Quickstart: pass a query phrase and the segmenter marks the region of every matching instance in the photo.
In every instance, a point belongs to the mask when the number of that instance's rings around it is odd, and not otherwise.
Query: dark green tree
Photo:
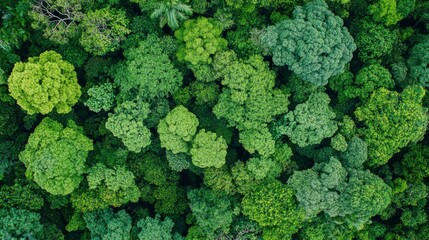
[[[352,58],[352,54],[356,47],[351,36],[347,30],[343,25],[343,21],[340,17],[336,16],[328,9],[328,5],[323,1],[316,0],[309,3],[302,7],[296,7],[293,13],[293,19],[281,21],[277,25],[268,27],[265,32],[261,35],[260,40],[263,47],[266,48],[273,57],[273,61],[275,65],[280,66],[288,65],[288,68],[304,80],[317,85],[327,85],[329,77],[341,74],[344,70],[344,65],[348,63]]]

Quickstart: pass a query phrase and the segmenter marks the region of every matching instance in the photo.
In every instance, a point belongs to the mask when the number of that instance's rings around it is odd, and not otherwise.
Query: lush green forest
[[[429,0],[251,0],[0,0],[0,240],[7,240],[277,240],[422,240],[429,239],[428,205],[429,181],[429,136],[427,136],[429,98],[425,91],[429,84]]]

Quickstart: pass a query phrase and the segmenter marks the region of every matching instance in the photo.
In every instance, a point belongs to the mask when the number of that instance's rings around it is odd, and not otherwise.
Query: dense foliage
[[[323,240],[426,240],[429,235],[429,140],[427,136],[429,99],[426,91],[429,84],[429,0],[23,0],[0,0],[0,239],[63,240]]]

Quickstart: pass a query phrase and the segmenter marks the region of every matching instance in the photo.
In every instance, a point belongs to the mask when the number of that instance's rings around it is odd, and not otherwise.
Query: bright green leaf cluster
[[[65,195],[69,194],[78,187],[83,177],[82,175],[85,170],[85,162],[89,151],[93,149],[92,141],[82,134],[82,129],[77,126],[71,119],[66,127],[59,123],[47,117],[43,119],[30,136],[24,150],[20,153],[19,158],[25,165],[27,169],[27,176],[33,179],[43,189],[54,195]]]
[[[192,163],[196,166],[203,168],[210,167],[214,167],[218,168],[222,167],[225,163],[226,152],[227,146],[226,141],[220,136],[218,137],[215,133],[208,131],[207,132],[203,129],[196,135],[193,141],[192,149],[190,151],[192,158]]]
[[[147,118],[150,111],[149,104],[140,100],[133,101],[127,101],[122,103],[116,108],[114,114],[109,114],[109,117],[105,125],[106,129],[110,130],[114,136],[120,138],[124,144],[130,151],[138,153],[144,148],[148,146],[151,142],[151,134],[148,128],[145,126],[143,121]]]
[[[422,100],[425,94],[423,87],[414,85],[406,88],[400,93],[382,88],[375,91],[364,105],[356,109],[355,114],[357,119],[365,124],[365,128],[361,131],[368,146],[369,166],[376,166],[386,164],[389,159],[402,148],[406,146],[410,143],[420,141],[425,133],[428,122],[427,111],[422,105]]]
[[[180,153],[185,153],[189,151],[189,144],[192,139],[196,133],[197,127],[199,124],[197,117],[185,107],[180,105],[175,108],[163,119],[159,123],[158,127],[158,131],[161,143],[161,146],[171,151],[175,154]]]
[[[27,63],[20,62],[16,63],[8,80],[9,91],[12,97],[17,100],[18,105],[29,114],[41,113],[42,114],[48,114],[55,108],[58,113],[67,113],[71,111],[71,107],[77,102],[81,94],[80,86],[77,81],[77,77],[73,65],[62,59],[61,55],[53,51],[46,51],[38,57],[30,57]]]
[[[212,63],[212,56],[217,52],[226,48],[227,44],[227,41],[221,37],[222,29],[218,25],[215,20],[210,18],[201,17],[196,19],[186,20],[181,28],[175,32],[175,37],[179,40],[180,44],[177,54],[179,60],[188,62],[194,65],[201,63]]]

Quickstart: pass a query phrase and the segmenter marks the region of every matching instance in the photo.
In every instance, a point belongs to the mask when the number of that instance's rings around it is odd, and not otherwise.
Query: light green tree
[[[215,133],[208,131],[206,132],[204,128],[195,136],[190,153],[192,157],[192,162],[195,166],[203,168],[212,167],[220,168],[225,164],[225,160],[227,152],[227,145],[225,140],[220,136],[218,137]]]
[[[30,136],[24,150],[19,155],[19,159],[26,165],[26,176],[32,179],[43,189],[54,195],[67,195],[74,191],[79,185],[83,178],[83,174],[85,170],[85,162],[89,151],[93,149],[92,141],[83,134],[83,129],[78,127],[71,119],[66,127],[52,119],[45,117]]]
[[[181,153],[187,153],[189,150],[191,141],[194,137],[196,133],[197,127],[199,124],[197,117],[185,107],[180,105],[175,108],[163,119],[159,123],[157,128],[161,143],[161,146],[174,153],[174,154]]]
[[[214,19],[202,17],[195,19],[186,20],[181,28],[175,31],[175,36],[179,41],[180,44],[177,53],[178,60],[189,62],[193,65],[197,65],[199,63],[212,63],[212,56],[217,52],[226,48],[227,46],[227,41],[221,37],[222,29]]]
[[[425,133],[428,122],[427,111],[422,105],[422,100],[425,95],[424,87],[413,85],[407,87],[400,93],[382,88],[375,91],[371,96],[368,101],[356,109],[355,114],[357,120],[362,122],[365,126],[359,131],[363,134],[365,142],[368,144],[368,165],[375,166],[386,164],[390,158],[402,148],[407,146],[410,143],[414,143],[420,141]]]
[[[46,51],[38,57],[30,57],[26,63],[20,62],[16,63],[8,80],[8,84],[10,95],[17,100],[18,105],[29,114],[41,113],[42,114],[48,114],[55,108],[58,113],[67,113],[71,111],[71,107],[76,104],[81,94],[80,86],[79,86],[76,73],[72,64],[62,59],[61,55],[53,51]]]

